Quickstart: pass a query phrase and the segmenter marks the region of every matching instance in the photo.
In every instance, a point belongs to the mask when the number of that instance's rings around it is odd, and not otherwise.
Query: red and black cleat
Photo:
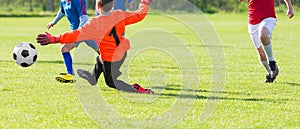
[[[136,84],[132,84],[133,88],[136,90],[137,90],[138,93],[149,94],[154,94],[154,92],[150,89],[145,89],[138,84],[134,83]]]

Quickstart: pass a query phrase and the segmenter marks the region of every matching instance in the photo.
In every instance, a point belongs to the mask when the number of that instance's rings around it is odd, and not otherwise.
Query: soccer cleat
[[[92,76],[90,72],[82,69],[78,69],[77,72],[78,75],[82,78],[86,79],[90,84],[91,85],[93,86],[97,84],[97,80],[96,77]]]
[[[266,77],[265,83],[273,83],[274,79],[275,81],[276,76],[274,76],[271,74],[267,74]]]
[[[65,83],[75,83],[76,81],[73,76],[73,75],[65,73],[60,73],[60,76],[58,76],[55,78],[58,82]]]
[[[154,94],[154,92],[150,89],[145,89],[138,84],[134,83],[136,84],[132,84],[132,86],[138,93],[149,94]]]

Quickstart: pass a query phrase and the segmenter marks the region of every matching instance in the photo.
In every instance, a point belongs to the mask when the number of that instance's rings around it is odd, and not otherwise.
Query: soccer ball
[[[18,44],[14,49],[13,54],[13,58],[18,65],[23,67],[27,67],[33,64],[37,59],[37,50],[34,45],[33,45],[30,43],[26,42],[22,42]]]

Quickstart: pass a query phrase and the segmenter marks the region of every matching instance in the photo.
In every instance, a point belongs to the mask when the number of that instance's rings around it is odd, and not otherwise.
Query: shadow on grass
[[[11,60],[0,60],[0,62],[7,62],[5,63],[15,62],[13,59]]]
[[[196,99],[207,100],[205,99],[214,100],[221,100],[238,101],[247,101],[252,102],[250,101],[257,102],[267,102],[280,103],[284,103],[287,101],[294,101],[296,100],[286,99],[278,99],[280,100],[272,99],[254,98],[253,97],[245,98],[238,98],[224,97],[210,96],[198,95],[190,94],[186,94],[168,93],[156,93],[153,95],[160,97],[158,96],[173,97],[181,99]],[[182,89],[183,91],[196,92],[196,93],[203,92],[209,92],[211,91],[205,90],[198,90]],[[174,88],[165,88],[161,86],[152,86],[152,89],[159,89],[157,88],[168,90],[174,90]],[[103,91],[111,92],[113,90],[105,88],[101,88],[102,92]],[[211,92],[213,93],[228,93],[233,94],[236,92]],[[175,89],[176,91],[180,91],[179,89]],[[242,92],[241,94],[243,94]],[[155,93],[155,90],[154,91]]]
[[[278,83],[280,84],[284,84],[292,86],[300,86],[300,83],[289,82],[286,82],[282,83]]]
[[[197,47],[210,48],[230,48],[233,46],[227,46],[223,45],[219,46],[215,45],[188,45],[186,46],[193,47]]]
[[[36,61],[39,63],[49,63],[58,64],[62,64],[65,62],[61,61]],[[79,63],[75,62],[75,64],[73,61],[73,65],[95,65],[91,63]]]
[[[272,100],[261,99],[253,98],[236,98],[220,97],[213,97],[215,96],[210,97],[201,95],[196,95],[196,98],[199,99],[204,99],[217,100],[221,99],[219,100],[234,100],[249,101],[269,101],[271,102],[275,100]],[[180,94],[179,96],[179,94],[167,93],[168,94],[163,93],[159,95],[168,96],[177,97],[185,99],[190,99],[188,98],[192,99],[195,98],[195,95],[184,94]]]
[[[296,101],[298,100],[288,99],[277,99],[259,98],[255,98],[251,97],[245,98],[240,97],[240,98],[227,97],[211,96],[198,95],[185,93],[181,94],[177,93],[159,93],[155,92],[155,89],[159,89],[169,91],[174,91],[174,90],[178,92],[179,91],[192,92],[199,93],[203,92],[208,93],[227,94],[244,95],[251,95],[247,93],[228,92],[225,91],[221,92],[212,91],[206,90],[200,90],[184,89],[174,88],[159,86],[152,86],[151,90],[152,89],[155,93],[154,96],[161,97],[159,96],[168,97],[175,97],[181,99],[196,99],[207,100],[205,99],[214,100],[220,100],[239,101],[247,101],[252,102],[250,101],[257,102],[265,102],[280,103],[284,103],[288,101]],[[103,91],[111,92],[111,89],[101,88],[102,92]],[[174,86],[180,86],[178,85],[171,85]],[[146,85],[145,87],[147,87]]]
[[[1,91],[6,92],[13,91],[15,90],[4,88],[0,90]]]
[[[254,98],[253,97],[245,98],[235,98],[225,97],[209,96],[197,95],[189,94],[185,94],[167,93],[159,93],[155,95],[161,96],[176,97],[184,99],[199,99],[220,100],[225,100],[242,101],[255,101],[268,102],[279,103],[283,103],[286,101],[294,101],[290,99],[278,99],[280,100],[272,99]],[[174,88],[159,86],[154,86],[151,88],[156,89],[160,89],[180,91],[193,92],[200,93],[198,92],[212,93],[227,94],[244,95],[251,95],[246,93],[232,92],[227,92],[225,91],[221,92],[205,90],[198,90],[186,89]],[[172,86],[174,86],[173,84]]]
[[[227,94],[242,95],[251,95],[248,93],[235,92],[231,92],[221,91],[223,92],[215,91],[203,90],[199,89],[201,90],[187,89],[180,89],[180,85],[171,85],[174,87],[169,87],[171,86],[169,84],[167,87],[159,86],[152,86],[152,88],[157,89],[161,89],[170,90],[179,91],[194,92],[205,92],[209,93],[207,92],[216,93]],[[177,86],[175,87],[173,86]]]
[[[54,64],[63,64],[65,62],[61,61],[45,61],[41,60],[43,61],[37,61],[37,63],[42,63],[49,64],[47,63]]]
[[[280,103],[284,103],[286,101],[292,101],[294,100],[286,99],[279,99],[281,100],[269,99],[253,98],[236,98],[222,97],[218,97],[214,96],[210,97],[201,95],[195,95],[197,96],[193,95],[187,94],[182,94],[178,95],[180,94],[168,93],[164,93],[160,94],[156,94],[162,96],[176,97],[184,99],[201,99],[205,100],[203,99],[216,100],[224,100],[241,101],[256,101],[267,102]]]
[[[64,62],[62,61],[38,61],[36,62],[43,63],[47,63],[60,64],[64,64]],[[73,63],[73,65],[93,65],[95,64],[89,63]]]
[[[40,60],[38,61],[37,62],[37,63],[48,64],[62,64],[65,62],[56,60],[54,61],[52,61],[48,60],[50,61]],[[76,62],[72,64],[77,65],[93,65],[95,64],[89,63],[76,63]],[[15,62],[13,59],[11,60],[0,60],[0,62],[13,63]]]
[[[64,62],[62,61],[38,61],[36,62],[43,63],[50,63],[61,64]],[[15,62],[13,59],[11,60],[0,60],[0,62],[13,63]]]

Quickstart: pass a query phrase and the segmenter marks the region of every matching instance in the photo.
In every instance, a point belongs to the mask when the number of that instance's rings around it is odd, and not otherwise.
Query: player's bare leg
[[[270,79],[268,79],[272,77],[272,72],[266,57],[266,55],[264,50],[261,45],[257,50],[262,64],[267,72],[266,79],[265,83],[266,82],[270,82]]]
[[[260,39],[264,47],[265,54],[263,60],[261,57],[262,62],[268,60],[269,62],[268,61],[269,65],[269,69],[270,68],[272,72],[270,73],[266,76],[266,81],[264,82],[268,82],[272,83],[276,78],[279,73],[279,70],[275,60],[274,59],[273,53],[272,50],[272,46],[270,34],[269,30],[265,27],[259,28],[260,31],[259,32]],[[265,68],[266,67],[264,63]],[[262,51],[261,49],[260,51]],[[267,57],[269,58],[266,58]]]
[[[75,47],[75,43],[70,43],[72,44],[65,44],[61,47],[61,51],[63,56],[65,65],[67,69],[67,73],[62,73],[58,76],[54,78],[59,82],[64,83],[75,83],[76,81],[73,76],[74,75],[72,63],[72,59],[70,53],[71,50]]]

